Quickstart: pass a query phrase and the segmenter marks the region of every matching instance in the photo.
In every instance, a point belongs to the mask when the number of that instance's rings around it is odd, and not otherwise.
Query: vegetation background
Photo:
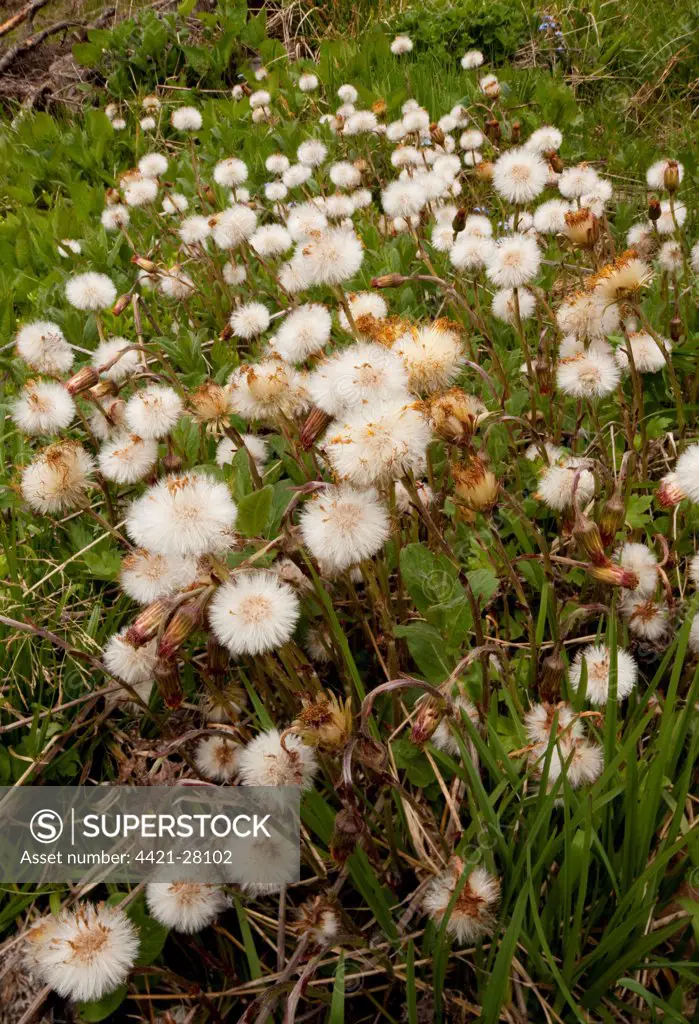
[[[614,228],[621,238],[645,201],[644,168],[665,152],[685,164],[687,191],[697,184],[696,112],[699,107],[699,38],[695,0],[596,0],[540,6],[528,0],[464,0],[405,3],[364,0],[246,5],[240,1],[120,4],[109,14],[100,2],[53,0],[4,35],[0,61],[0,408],[4,426],[0,454],[0,665],[0,784],[75,784],[121,776],[125,749],[142,753],[149,772],[162,766],[149,752],[149,722],[106,727],[109,713],[92,693],[101,684],[94,667],[105,642],[123,623],[128,603],[117,595],[118,551],[94,527],[68,517],[59,532],[21,507],[15,467],[24,463],[30,448],[5,414],[22,380],[12,349],[17,323],[36,310],[61,321],[74,343],[95,347],[94,325],[61,303],[66,268],[56,255],[62,237],[82,238],[86,257],[120,284],[131,271],[123,241],[96,230],[106,188],[149,147],[137,133],[116,133],[102,111],[108,101],[135,106],[147,92],[186,91],[204,114],[207,146],[260,167],[264,158],[229,92],[258,58],[270,69],[274,85],[287,81],[289,53],[302,62],[316,61],[328,96],[345,80],[358,85],[362,106],[384,98],[391,117],[410,95],[433,112],[444,112],[463,98],[462,52],[481,47],[508,89],[507,105],[527,130],[547,121],[565,128],[568,163],[593,159],[620,195]],[[359,852],[351,858],[350,883],[371,948],[390,952],[390,967],[367,950],[328,959],[319,993],[329,1022],[432,1019],[446,990],[453,1020],[527,1020],[510,973],[525,990],[528,1020],[691,1020],[696,1011],[699,850],[683,804],[694,785],[697,679],[684,628],[661,656],[649,655],[653,682],[625,722],[620,744],[590,804],[568,813],[559,832],[547,831],[554,810],[547,799],[529,802],[525,814],[506,796],[516,791],[507,762],[480,745],[491,796],[471,777],[472,822],[464,840],[493,850],[509,865],[501,919],[506,922],[503,941],[479,952],[476,962],[449,948],[433,926],[408,938],[400,929],[399,895]],[[217,933],[215,956],[246,994],[262,991],[270,971],[264,916],[237,899],[229,943]],[[146,922],[141,903],[131,911],[152,932],[142,966],[164,962],[207,988],[206,967],[196,949]],[[18,924],[36,901],[56,907],[68,892],[6,886],[0,894],[0,938],[10,942]],[[448,615],[411,640],[411,653],[425,679],[444,679],[435,651],[453,663]],[[209,372],[201,351],[206,332],[185,331],[161,341],[186,381],[194,386]],[[440,793],[427,756],[398,740],[393,753],[409,784]],[[306,804],[304,824],[322,849],[329,843],[334,814],[331,793],[317,791]],[[659,380],[648,387],[649,438],[661,438],[674,424],[672,398]],[[648,536],[666,531],[668,522],[643,494],[630,500],[629,523]],[[401,268],[403,239],[398,238],[368,256],[363,277]],[[81,1020],[153,1020],[130,1002],[84,1009]],[[303,126],[292,119],[276,125],[268,146],[291,152],[303,137]],[[396,32],[409,33],[416,47],[407,65],[391,60],[387,46]],[[395,311],[419,311],[424,298],[407,285],[395,296]],[[433,568],[426,554],[406,583],[426,605],[420,582]],[[394,823],[377,823],[400,849],[406,821],[397,805]],[[490,572],[469,551],[469,567],[489,600]],[[24,633],[12,620],[31,623],[61,638],[62,645]],[[215,345],[209,356],[216,375],[230,366],[229,354]],[[539,641],[547,624],[546,582],[532,579],[540,589]],[[697,333],[682,348],[688,368],[697,363]],[[220,1020],[240,1007],[240,995],[219,1001]],[[562,35],[540,29],[544,13],[556,17]],[[550,863],[565,863],[567,870],[551,875]],[[2,13],[9,18],[25,6],[19,2]],[[541,991],[552,1016],[536,1001]],[[662,919],[648,918],[662,904]],[[253,711],[264,726],[264,707]]]

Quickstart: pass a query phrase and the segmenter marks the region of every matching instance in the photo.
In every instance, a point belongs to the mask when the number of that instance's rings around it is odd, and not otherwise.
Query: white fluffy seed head
[[[229,322],[234,334],[238,337],[248,339],[255,337],[267,330],[271,319],[269,311],[261,302],[251,302],[239,306],[232,314]]]
[[[117,336],[101,342],[93,352],[91,362],[96,369],[107,367],[101,371],[104,377],[118,383],[130,376],[138,369],[140,356],[138,351],[130,348],[131,343],[127,338]]]
[[[345,161],[341,161],[331,165],[329,172],[329,176],[331,180],[338,188],[351,189],[359,187],[361,180],[361,172],[352,164]]]
[[[357,328],[361,331],[361,325],[357,323],[365,316],[370,316],[375,320],[382,320],[386,318],[388,311],[387,303],[378,292],[357,292],[348,294],[347,299],[350,308],[350,312]],[[353,333],[344,309],[339,309],[338,316],[340,325],[345,332]]]
[[[277,649],[285,644],[292,636],[300,614],[299,602],[293,590],[286,584],[279,581],[273,574],[264,572],[251,572],[238,575],[218,589],[209,607],[209,620],[215,636],[234,656],[255,655]]]
[[[43,373],[61,375],[70,369],[74,360],[74,355],[59,326],[51,321],[34,321],[21,328],[16,335],[15,341],[17,354],[35,371]]]
[[[387,511],[373,491],[358,491],[346,484],[335,487],[329,487],[319,493],[305,506],[300,521],[301,535],[307,548],[323,569],[333,572],[340,572],[376,554],[380,550],[390,534],[390,523]]]
[[[282,744],[280,733],[276,728],[261,733],[248,743],[239,756],[239,773],[244,785],[253,786],[299,786],[303,791],[311,788],[317,769],[315,754],[313,748],[304,744],[299,737],[292,733],[285,736]]]
[[[323,442],[323,447],[338,477],[360,488],[365,488],[401,478],[410,471],[420,476],[424,470],[426,451],[430,438],[430,428],[423,414],[411,405],[399,399],[349,414],[344,421],[330,427]]]
[[[567,199],[579,198],[587,193],[593,192],[597,186],[599,180],[596,170],[584,164],[575,167],[567,168],[562,171],[558,180],[558,187],[562,196]]]
[[[237,771],[237,762],[240,749],[239,744],[223,736],[218,735],[201,739],[197,745],[195,756],[195,762],[198,769],[205,778],[215,781],[229,783]]]
[[[547,183],[548,173],[546,165],[536,154],[522,148],[515,148],[505,152],[495,161],[492,180],[495,191],[509,202],[521,205],[529,203],[543,191]]]
[[[412,51],[413,47],[413,42],[408,36],[400,35],[394,38],[390,45],[390,49],[393,54],[398,56],[406,54]]]
[[[594,292],[585,292],[581,291],[571,296],[561,304],[556,315],[558,325],[563,335],[573,335],[583,342],[593,342],[601,340],[618,329],[620,322],[620,311],[615,302],[608,300]]]
[[[676,484],[689,500],[695,503],[699,503],[699,445],[695,444],[685,450],[679,458],[675,468],[675,474]]]
[[[378,402],[388,399],[407,399],[408,373],[399,355],[381,345],[369,342],[359,342],[333,355],[319,365],[310,376],[308,388],[314,404],[331,416],[337,417],[363,408],[371,408]]]
[[[408,217],[420,213],[427,201],[427,194],[422,184],[417,180],[406,179],[395,181],[388,185],[382,194],[382,206],[387,215],[391,217]]]
[[[29,381],[20,395],[11,405],[11,416],[19,430],[28,435],[38,436],[54,434],[68,427],[75,415],[75,404],[63,385],[50,381]]]
[[[555,151],[559,149],[563,140],[563,136],[559,129],[552,126],[545,125],[535,130],[529,137],[523,147],[532,152],[541,154],[550,151]]]
[[[175,426],[183,413],[183,403],[176,391],[168,386],[154,384],[134,393],[127,403],[125,411],[125,421],[130,430],[141,438],[158,439],[165,437]]]
[[[217,245],[223,249],[231,249],[237,247],[254,233],[257,223],[257,216],[253,210],[243,204],[237,203],[216,215],[212,229],[212,235]]]
[[[158,455],[158,446],[155,440],[142,438],[136,435],[125,434],[106,442],[102,447],[98,456],[98,464],[100,471],[105,478],[120,484],[131,484],[143,479],[155,465]]]
[[[64,910],[57,918],[41,919],[26,935],[26,961],[33,975],[63,998],[79,1001],[99,1000],[126,982],[129,972],[135,963],[139,948],[138,933],[122,909],[101,904],[82,903],[74,910]]]
[[[569,358],[560,360],[558,364],[556,377],[558,390],[573,397],[595,399],[611,394],[616,388],[620,379],[620,369],[610,350],[606,351],[600,347],[590,347],[587,351],[583,351]]]
[[[44,514],[58,512],[72,508],[81,503],[87,490],[94,467],[93,460],[78,442],[64,441],[49,446],[41,451],[33,461],[22,471],[21,486],[22,496],[33,509]]]
[[[196,579],[198,572],[197,558],[174,555],[169,556],[151,553],[142,549],[131,553],[122,560],[120,575],[120,584],[124,592],[139,604],[147,605],[161,598],[170,596],[186,588]]]
[[[130,214],[128,208],[122,204],[113,204],[105,209],[101,215],[101,222],[106,231],[115,231],[122,227],[128,226],[130,219]]]
[[[588,470],[575,465],[574,460],[568,460],[564,466],[554,465],[549,467],[544,471],[539,480],[536,496],[550,508],[556,511],[562,511],[573,506],[575,481],[577,473],[577,487],[575,491],[576,504],[580,506],[584,505],[594,496],[595,488],[595,479],[593,474]]]
[[[571,212],[571,205],[568,201],[561,199],[553,199],[545,202],[536,207],[533,216],[534,227],[540,234],[558,234],[564,231],[566,225],[565,214]]]
[[[662,349],[653,336],[641,331],[642,332],[628,332],[628,339],[616,349],[615,357],[620,368],[625,371],[629,366],[629,358],[627,350],[630,344],[633,360],[636,370],[640,373],[655,373],[666,368],[666,360],[663,349],[668,355],[672,347],[671,342],[664,338],[660,338]]]
[[[679,161],[672,161],[668,158],[664,158],[650,165],[646,173],[646,178],[649,189],[662,190],[665,188],[665,176],[670,167],[677,173],[678,183],[682,182],[684,175],[684,167]]]
[[[586,692],[587,699],[593,704],[598,705],[606,704],[610,696],[611,674],[611,653],[606,645],[590,645],[578,653],[570,669],[570,684],[576,693],[580,686],[584,667],[587,673]],[[617,651],[617,701],[627,698],[637,684],[637,666],[632,656],[620,647]]]
[[[213,174],[215,182],[223,187],[230,188],[235,188],[245,182],[248,177],[248,168],[244,161],[234,157],[230,157],[218,162],[215,166]]]
[[[342,227],[328,229],[316,237],[311,238],[303,248],[303,262],[308,286],[323,285],[337,285],[355,276],[360,268],[364,257],[364,250],[361,242],[353,230]]]
[[[521,288],[516,291],[509,289],[501,289],[494,294],[492,302],[492,312],[495,317],[510,325],[515,325],[517,320],[517,312],[521,321],[529,319],[534,313],[536,306],[536,300],[533,294],[526,288]]]
[[[138,167],[143,177],[148,178],[158,178],[166,173],[168,166],[168,161],[167,157],[159,153],[154,152],[145,155],[139,160]]]
[[[491,933],[495,924],[495,913],[500,899],[500,885],[498,880],[481,867],[471,868],[458,857],[454,857],[447,868],[435,877],[427,887],[423,902],[424,910],[439,928],[457,889],[458,894],[447,923],[446,930],[461,945],[473,943]],[[460,883],[466,875],[466,880],[462,887]]]
[[[486,275],[498,287],[518,287],[531,281],[537,275],[541,261],[541,254],[536,241],[533,237],[516,234],[502,238],[489,249],[486,256]]]
[[[176,130],[186,132],[192,132],[197,131],[202,127],[203,121],[201,113],[196,108],[189,106],[183,106],[173,111],[171,115],[171,124]]]
[[[228,901],[222,889],[216,885],[193,882],[166,882],[164,883],[149,883],[146,887],[145,895],[150,915],[162,925],[177,932],[189,934],[198,932],[209,926],[228,905]]]
[[[193,245],[202,244],[211,234],[211,229],[208,217],[201,215],[193,215],[183,219],[178,229],[178,234],[181,240],[187,245]]]
[[[103,653],[103,661],[109,672],[129,685],[133,685],[152,681],[157,661],[157,640],[154,639],[145,644],[138,646],[129,641],[127,634],[127,630],[112,636],[105,646]]]
[[[484,55],[480,50],[474,49],[466,52],[461,59],[461,67],[465,70],[472,70],[481,66],[484,62]]]
[[[465,360],[465,352],[460,332],[456,326],[447,321],[437,320],[433,324],[415,329],[406,333],[395,342],[392,351],[399,355],[406,367],[409,378],[409,388],[414,394],[423,395],[445,389],[457,378]]]
[[[137,208],[145,206],[155,201],[158,193],[158,183],[156,179],[152,177],[141,176],[129,178],[122,188],[123,199],[127,206]]]
[[[246,419],[277,421],[281,417],[295,418],[308,408],[309,400],[305,377],[288,364],[275,357],[253,364],[245,364],[237,368],[230,377],[228,385],[231,393],[231,406],[234,412]]]
[[[75,276],[69,279],[65,288],[66,297],[69,303],[77,309],[89,311],[96,311],[105,309],[113,305],[117,296],[116,288],[110,278],[104,274],[90,271]]]
[[[250,238],[250,245],[257,254],[263,258],[277,257],[288,251],[293,246],[293,240],[287,229],[282,224],[269,224],[257,229]]]
[[[157,554],[198,556],[222,550],[229,546],[237,514],[237,510],[226,485],[203,473],[166,476],[132,503],[127,516],[127,532],[137,545]]]
[[[270,344],[271,348],[284,360],[291,363],[302,362],[310,355],[320,352],[329,341],[332,325],[332,318],[326,307],[319,304],[306,304],[296,308],[285,317]]]
[[[635,573],[639,580],[635,593],[646,596],[654,595],[658,582],[658,563],[655,555],[645,544],[632,542],[628,542],[622,545],[615,558],[621,566]]]

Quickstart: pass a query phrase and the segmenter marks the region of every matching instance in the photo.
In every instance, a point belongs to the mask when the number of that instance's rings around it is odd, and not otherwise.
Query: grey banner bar
[[[160,882],[189,881],[277,886],[298,881],[300,868],[299,791],[298,787],[247,787],[198,785],[163,787],[0,787],[0,882],[56,883],[98,881]]]

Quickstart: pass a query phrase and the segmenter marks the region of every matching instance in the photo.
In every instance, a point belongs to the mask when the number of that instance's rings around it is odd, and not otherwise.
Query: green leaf
[[[344,1024],[345,1016],[344,1012],[345,998],[345,962],[344,953],[341,953],[335,973],[334,978],[334,982],[330,1012],[329,1024]]]
[[[445,655],[444,641],[440,633],[434,626],[422,621],[417,621],[402,625],[396,626],[393,631],[395,636],[406,640],[411,655],[426,680],[431,683],[440,683],[448,677],[455,666],[454,660]]]
[[[243,497],[238,502],[238,514],[236,522],[236,530],[246,536],[250,537],[263,535],[270,516],[274,491],[273,485],[267,485],[261,489]]]
[[[120,1007],[126,997],[128,990],[127,986],[123,985],[99,1001],[85,1002],[78,1004],[78,1009],[81,1020],[92,1024],[105,1020]]]

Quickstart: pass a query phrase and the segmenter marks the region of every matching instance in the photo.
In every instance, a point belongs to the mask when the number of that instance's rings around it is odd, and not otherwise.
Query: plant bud
[[[683,330],[682,320],[678,317],[674,317],[670,322],[670,336],[672,341],[677,342],[681,337]]]
[[[353,163],[354,168],[362,174],[366,172],[369,168],[368,162],[363,158],[357,158]]]
[[[103,398],[108,397],[115,397],[118,393],[119,389],[117,384],[113,381],[109,379],[104,379],[89,390],[88,397],[99,401]]]
[[[405,276],[397,273],[392,273],[373,278],[371,282],[371,287],[380,289],[397,287],[404,283],[407,279]]]
[[[444,146],[445,134],[436,122],[432,122],[429,129],[431,138],[433,143],[438,146]]]
[[[560,691],[565,672],[565,665],[558,649],[555,650],[543,660],[542,665],[541,677],[539,685],[539,695],[542,702],[551,703],[558,701],[560,697]]]
[[[594,564],[606,565],[608,562],[599,528],[596,523],[591,520],[579,515],[574,526],[573,534],[583,555],[588,557]]]
[[[511,141],[514,145],[519,144],[521,137],[521,126],[520,122],[516,121],[511,125]]]
[[[381,743],[366,735],[360,735],[354,747],[354,752],[359,761],[366,767],[370,768],[376,771],[381,771],[385,766],[387,759],[387,752],[385,746]]]
[[[479,455],[475,455],[467,462],[457,464],[452,467],[456,494],[470,510],[485,512],[490,511],[496,505],[499,489],[499,481],[488,467],[484,458]]]
[[[216,203],[216,196],[211,186],[207,186],[204,191],[204,195],[206,199],[210,204],[215,205]]]
[[[634,590],[637,588],[639,581],[637,574],[631,570],[626,569],[607,560],[606,564],[590,564],[586,566],[586,570],[592,578],[600,582],[615,586],[619,586],[628,590]]]
[[[228,340],[233,337],[233,330],[230,324],[228,322],[219,334],[219,340],[223,341]]]
[[[135,646],[141,646],[154,638],[165,619],[171,607],[171,600],[161,598],[147,606],[139,615],[126,633],[126,639]]]
[[[90,366],[82,368],[67,381],[65,387],[69,394],[73,396],[88,390],[99,383],[99,375],[96,369]]]
[[[131,262],[147,272],[151,273],[157,270],[157,264],[151,260],[137,255],[135,255],[131,258]]]
[[[174,452],[169,452],[163,459],[163,466],[168,473],[177,472],[182,468],[182,458]]]
[[[545,154],[549,164],[555,173],[560,174],[564,168],[564,163],[560,156],[554,149]]]
[[[680,183],[679,168],[677,161],[668,159],[664,174],[664,187],[668,192],[673,193],[677,191]]]
[[[336,815],[333,832],[330,842],[330,853],[336,864],[342,866],[357,847],[364,832],[364,825],[362,817],[355,808],[345,808]]]
[[[671,507],[680,503],[687,496],[677,483],[676,474],[671,472],[661,479],[656,495],[659,504],[663,507]]]
[[[125,293],[119,296],[112,309],[112,314],[116,316],[120,316],[124,309],[131,304],[131,296],[129,293]]]
[[[597,218],[588,208],[583,208],[565,213],[564,218],[565,222],[564,233],[573,244],[580,248],[589,249],[593,248],[599,236],[599,223]]]
[[[459,445],[468,445],[481,419],[488,414],[487,408],[478,398],[466,394],[462,389],[455,387],[425,402],[425,410],[435,432],[443,439]]]
[[[494,164],[490,161],[484,160],[476,165],[475,170],[476,175],[480,180],[488,181],[492,179],[494,171]]]
[[[168,623],[159,643],[157,653],[159,658],[166,660],[172,659],[175,654],[190,635],[195,631],[202,621],[202,611],[200,599],[192,599],[179,605],[174,614]]]
[[[497,144],[501,136],[501,128],[500,123],[496,118],[485,120],[485,131],[488,138],[492,143]]]
[[[193,392],[190,398],[190,403],[198,423],[214,423],[226,419],[230,414],[230,394],[226,389],[213,380],[208,380]]]
[[[319,946],[326,946],[330,943],[334,942],[341,928],[341,920],[336,907],[331,902],[326,895],[318,895],[306,901],[299,909],[297,919],[297,924],[300,935],[309,935],[313,943]]]
[[[349,698],[342,704],[333,693],[325,693],[321,691],[312,701],[304,700],[302,709],[292,725],[293,731],[298,734],[306,745],[321,748],[329,751],[338,750],[345,746],[351,734],[352,726],[351,700]]]
[[[207,644],[206,664],[208,674],[215,679],[222,679],[227,673],[230,666],[230,655],[227,649],[216,640],[212,633],[208,633]]]
[[[657,198],[653,198],[649,201],[648,208],[648,217],[652,222],[656,222],[660,217],[662,212],[660,203]]]
[[[445,702],[430,696],[421,699],[417,705],[419,709],[414,719],[410,735],[410,741],[420,747],[431,738],[444,716],[445,710]]]
[[[157,661],[154,670],[154,675],[157,687],[165,705],[171,710],[175,710],[183,704],[184,694],[181,683],[179,669],[175,661]]]
[[[465,226],[467,214],[467,210],[462,206],[457,212],[452,223],[453,232],[457,233],[461,232]]]
[[[606,547],[610,545],[615,538],[617,531],[623,526],[625,515],[625,508],[620,496],[615,492],[604,505],[600,516],[599,525],[599,529],[603,545]]]
[[[331,417],[325,412],[318,407],[314,407],[309,414],[300,431],[300,442],[303,449],[306,450],[310,449],[315,441],[323,432],[331,421]]]

